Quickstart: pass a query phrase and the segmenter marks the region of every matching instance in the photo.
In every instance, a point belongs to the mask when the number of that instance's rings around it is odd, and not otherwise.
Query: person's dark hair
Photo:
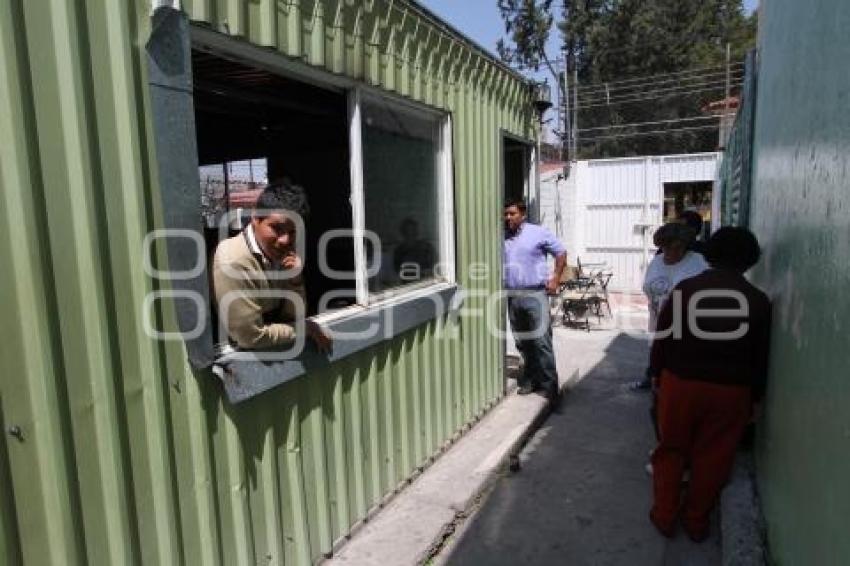
[[[694,230],[688,225],[676,222],[671,222],[661,226],[653,235],[653,241],[655,246],[660,247],[671,244],[678,241],[687,246],[692,242],[695,236]]]
[[[711,236],[706,244],[704,255],[707,261],[714,267],[727,268],[743,273],[757,263],[761,254],[760,246],[754,234],[747,228],[727,226],[720,229]]]
[[[525,199],[513,197],[510,197],[505,200],[504,209],[512,206],[516,206],[520,212],[525,213],[527,209],[527,206],[524,200]]]
[[[694,230],[695,234],[700,234],[703,226],[703,219],[701,215],[695,211],[691,210],[686,210],[679,215],[679,219]]]
[[[255,205],[255,209],[259,218],[263,218],[267,212],[275,209],[289,211],[305,217],[309,214],[309,207],[306,194],[303,187],[294,184],[287,179],[267,185],[258,198]]]

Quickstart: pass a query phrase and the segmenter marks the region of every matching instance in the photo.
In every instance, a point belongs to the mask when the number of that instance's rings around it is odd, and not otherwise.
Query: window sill
[[[320,315],[314,319],[338,336],[345,336],[334,341],[332,352],[328,354],[319,353],[308,340],[302,353],[287,360],[267,361],[251,359],[250,352],[239,352],[235,360],[225,356],[216,361],[213,371],[222,379],[227,396],[231,403],[239,403],[281,384],[302,376],[311,371],[327,367],[344,358],[397,336],[414,328],[460,308],[463,294],[459,292],[459,286],[452,284],[438,284],[367,308],[351,307],[338,312]]]

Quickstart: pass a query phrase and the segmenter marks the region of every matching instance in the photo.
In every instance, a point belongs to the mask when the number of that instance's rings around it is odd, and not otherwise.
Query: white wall
[[[663,184],[669,182],[715,181],[720,153],[704,153],[699,154],[641,157],[580,161],[573,164],[570,179],[557,181],[554,173],[544,175],[541,184],[541,223],[560,236],[568,250],[570,264],[575,264],[577,257],[584,263],[604,262],[614,273],[610,289],[639,292],[646,264],[654,250],[652,243],[652,232],[662,223]]]

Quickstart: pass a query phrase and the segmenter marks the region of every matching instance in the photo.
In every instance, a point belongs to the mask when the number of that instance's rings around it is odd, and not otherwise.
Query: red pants
[[[710,513],[730,473],[739,441],[751,417],[751,389],[744,386],[715,384],[703,381],[681,379],[665,369],[661,374],[658,408],[659,443],[652,456],[654,492],[652,516],[656,523],[672,528],[680,509],[681,480],[686,465],[690,464],[691,476],[684,505],[683,520],[685,527],[691,531],[699,532],[708,529]]]

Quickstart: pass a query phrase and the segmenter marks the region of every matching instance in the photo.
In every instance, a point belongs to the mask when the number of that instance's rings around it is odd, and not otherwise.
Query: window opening
[[[320,270],[317,254],[320,235],[331,230],[352,230],[350,191],[347,103],[345,94],[307,84],[247,64],[195,49],[192,53],[195,118],[199,165],[202,216],[209,263],[221,238],[219,223],[223,217],[231,219],[229,235],[235,235],[249,222],[252,209],[265,184],[286,178],[305,189],[311,212],[305,220],[305,243],[304,276],[307,299],[306,314],[311,315],[318,313],[319,299],[328,291],[350,291],[333,302],[338,308],[355,302],[355,280],[330,277]],[[352,238],[335,238],[328,243],[326,255],[328,266],[337,271],[355,271]]]

